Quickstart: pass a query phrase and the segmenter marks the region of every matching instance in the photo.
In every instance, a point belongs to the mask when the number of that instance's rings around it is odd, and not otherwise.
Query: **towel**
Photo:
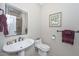
[[[1,15],[0,16],[0,32],[4,32],[4,35],[7,35],[8,33],[7,21],[7,19],[5,15],[3,14]]]
[[[63,31],[62,32],[62,42],[63,42],[73,45],[74,43],[74,38],[75,34],[74,36],[75,32],[71,30],[65,30]]]
[[[4,31],[3,30],[3,26],[0,20],[0,32]]]

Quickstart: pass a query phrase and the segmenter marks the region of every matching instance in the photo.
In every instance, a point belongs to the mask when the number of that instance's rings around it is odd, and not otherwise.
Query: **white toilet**
[[[40,38],[36,40],[35,41],[35,48],[36,48],[39,55],[43,56],[47,56],[47,54],[50,48],[48,45],[42,43],[41,39]]]

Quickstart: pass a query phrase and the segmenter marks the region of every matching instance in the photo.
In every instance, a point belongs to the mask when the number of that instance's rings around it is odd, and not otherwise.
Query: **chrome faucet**
[[[18,41],[22,41],[24,39],[21,37],[19,37]]]

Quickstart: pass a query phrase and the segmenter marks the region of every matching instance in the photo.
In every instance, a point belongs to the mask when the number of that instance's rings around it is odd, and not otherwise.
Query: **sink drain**
[[[21,46],[20,48],[22,48]]]

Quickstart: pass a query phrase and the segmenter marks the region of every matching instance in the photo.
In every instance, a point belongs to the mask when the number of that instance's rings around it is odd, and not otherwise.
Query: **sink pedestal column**
[[[18,56],[25,56],[25,50],[18,52]]]

